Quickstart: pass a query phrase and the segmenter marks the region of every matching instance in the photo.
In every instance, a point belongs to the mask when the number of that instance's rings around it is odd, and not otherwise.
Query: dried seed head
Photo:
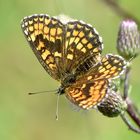
[[[121,22],[118,34],[117,47],[118,53],[122,56],[127,60],[130,60],[134,58],[139,54],[140,50],[140,34],[138,30],[137,23],[136,25],[135,21],[131,20],[125,20]]]
[[[121,95],[112,90],[109,90],[108,95],[103,101],[104,102],[102,102],[97,106],[99,111],[104,115],[110,117],[116,117],[121,114],[124,113],[125,109],[126,111],[127,106],[126,102],[122,99]]]

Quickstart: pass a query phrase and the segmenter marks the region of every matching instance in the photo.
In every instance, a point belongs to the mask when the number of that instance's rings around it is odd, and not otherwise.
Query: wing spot
[[[83,38],[82,41],[83,44],[86,44],[88,42],[87,39]]]
[[[67,57],[67,59],[73,60],[73,54],[68,54]]]
[[[56,65],[53,64],[49,64],[50,69],[52,69],[52,70],[56,68]]]
[[[111,69],[111,71],[115,71],[116,69],[116,67],[114,65]]]
[[[45,47],[44,42],[40,41],[39,42],[39,46],[38,44],[37,50],[40,50]]]
[[[84,48],[83,48],[80,50],[84,53],[86,53],[86,49]]]
[[[77,27],[80,29],[83,27],[79,24],[77,24]]]
[[[111,74],[115,73],[115,70],[112,70],[108,73]]]
[[[108,61],[106,60],[108,59],[104,57],[102,60],[102,62]]]
[[[91,38],[93,37],[93,35],[91,31],[88,36]]]
[[[106,65],[110,62],[107,61],[103,64]]]
[[[122,66],[122,63],[121,62],[117,65]]]
[[[26,39],[29,41],[31,41],[31,38],[29,37]]]
[[[57,34],[61,35],[60,34],[62,33],[62,29],[61,28],[57,28]]]
[[[29,20],[29,23],[30,25],[34,23],[33,22],[32,20]]]
[[[45,60],[47,56],[51,54],[50,51],[46,50],[45,49],[45,53],[44,51],[41,55],[43,59],[44,60]]]
[[[36,38],[34,34],[35,33],[31,34],[31,36],[30,36],[32,41],[34,42]]]
[[[26,30],[24,30],[24,32],[27,36],[28,35],[28,31]]]
[[[47,64],[52,63],[54,63],[54,57],[53,57],[50,55],[46,60],[46,62]]]
[[[45,18],[45,23],[47,26],[50,22],[50,19]]]
[[[110,69],[112,67],[109,63],[106,67],[108,69]]]
[[[44,18],[43,17],[39,17],[39,21],[43,21]]]
[[[119,63],[119,60],[115,59],[114,62],[115,63]]]
[[[75,37],[71,37],[69,42],[70,46],[74,41]]]
[[[37,23],[38,19],[37,17],[33,19],[35,20],[33,21],[36,21]]]
[[[73,32],[73,36],[77,36],[79,32],[75,30]]]
[[[97,90],[101,89],[101,86],[103,85],[98,85],[94,88]]]
[[[91,43],[88,43],[87,47],[89,48],[87,49],[92,49],[93,47]]]
[[[62,55],[63,54],[56,52],[55,52],[54,55],[56,57],[60,57],[61,59]]]
[[[46,26],[44,28],[44,33],[47,34],[48,34],[50,29]]]
[[[78,43],[77,48],[78,50],[82,50],[80,49],[84,46],[80,43]]]
[[[87,79],[87,80],[91,80],[92,78],[92,76],[88,76]]]
[[[83,84],[81,88],[84,89],[86,86],[86,84]]]
[[[34,27],[37,31],[38,29],[38,24],[36,23],[35,22]]]
[[[52,36],[55,36],[56,32],[56,29],[55,28],[51,28],[50,33]]]
[[[54,25],[58,23],[57,22],[56,20],[52,20],[52,24]]]
[[[84,32],[81,31],[79,34],[79,36],[81,39],[84,35]]]
[[[29,30],[31,33],[34,29],[33,26],[29,26]]]
[[[92,52],[98,52],[99,51],[98,48],[96,48],[92,50],[94,51]]]
[[[74,100],[78,101],[82,100],[86,98],[85,95],[82,95]]]
[[[82,104],[87,104],[87,100],[84,100],[79,103],[81,104],[84,105]]]
[[[74,25],[73,24],[69,24],[68,27],[68,28],[73,29],[74,27]]]
[[[67,38],[70,37],[71,33],[69,32],[67,32],[66,35]]]
[[[28,22],[23,23],[26,25],[24,26],[28,26]]]
[[[74,41],[76,45],[79,41],[81,39],[78,37],[76,37],[75,41]]]
[[[50,35],[50,40],[48,40],[52,42],[55,43],[55,38],[51,36]]]
[[[82,96],[82,92],[81,91],[76,94],[72,96],[74,97],[72,98],[76,98],[80,96],[81,94]]]
[[[43,23],[39,23],[38,26],[39,30],[42,30],[43,28]]]

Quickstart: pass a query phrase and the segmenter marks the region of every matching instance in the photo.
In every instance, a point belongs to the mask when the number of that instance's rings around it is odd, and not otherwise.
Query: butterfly
[[[83,109],[90,109],[95,107],[102,102],[104,98],[106,98],[109,93],[110,86],[111,80],[120,76],[124,71],[126,64],[125,60],[119,55],[108,54],[104,56],[101,55],[103,48],[103,44],[102,39],[99,35],[95,28],[94,28],[89,24],[84,23],[83,21],[62,19],[61,17],[52,17],[48,15],[44,14],[36,14],[38,15],[33,15],[25,17],[22,21],[21,24],[22,29],[25,36],[30,45],[31,48],[39,61],[49,75],[56,80],[60,82],[61,86],[59,87],[58,94],[63,94],[74,104],[79,107]]]

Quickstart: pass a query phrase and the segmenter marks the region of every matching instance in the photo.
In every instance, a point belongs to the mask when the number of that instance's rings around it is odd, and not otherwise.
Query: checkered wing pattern
[[[109,84],[108,80],[100,79],[102,80],[95,81],[91,81],[87,79],[88,80],[82,83],[81,84],[81,80],[80,83],[76,82],[78,83],[67,88],[66,89],[66,97],[73,103],[83,109],[88,109],[92,108],[104,98],[107,92],[107,89]]]
[[[95,63],[98,63],[98,59],[100,59],[100,55],[102,51],[103,44],[102,42],[102,38],[99,36],[97,31],[90,25],[83,23],[85,22],[79,21],[72,21],[67,23],[67,29],[65,41],[65,49],[64,47],[65,56],[64,54],[65,60],[65,65],[66,71],[72,71],[77,70],[77,69],[81,63],[82,66],[82,64],[86,59],[93,58],[92,60],[92,64],[93,66],[97,64]],[[86,68],[81,68],[80,71],[81,71]],[[88,71],[88,68],[87,69]]]
[[[61,73],[62,65],[63,61],[61,59],[63,50],[62,49],[63,43],[64,25],[58,20],[52,17],[50,17],[47,15],[32,15],[34,16],[25,17],[22,22],[21,25],[26,38],[39,61],[45,69],[54,79],[59,80],[61,76],[60,73]]]
[[[22,22],[21,25],[26,38],[39,61],[48,73],[56,80],[63,79],[62,77],[67,73],[71,73],[71,72],[80,74],[83,70],[84,72],[88,70],[91,66],[91,65],[95,65],[100,57],[100,54],[102,50],[102,40],[99,36],[96,30],[92,27],[80,21],[73,21],[65,23],[62,23],[59,19],[52,17],[47,16],[49,15],[32,15],[34,16],[25,17]],[[82,66],[83,61],[89,59],[91,60],[91,58],[93,59],[91,64],[90,67],[83,68]],[[81,65],[81,67],[78,66]]]
[[[115,55],[106,55],[96,67],[96,68],[91,69],[91,72],[90,72],[86,75],[78,79],[77,82],[66,89],[66,97],[72,102],[76,105],[84,109],[89,109],[93,107],[97,104],[101,102],[103,98],[107,95],[107,92],[109,88],[110,79],[115,78],[121,74],[124,71],[126,64],[124,60],[124,59],[119,56]]]
[[[116,77],[120,75],[123,71],[126,64],[123,58],[119,56],[109,54],[102,58],[101,54],[103,46],[102,40],[97,31],[90,25],[83,23],[85,22],[75,20],[66,22],[65,23],[57,18],[51,17],[47,15],[41,14],[43,15],[35,15],[24,18],[21,24],[22,28],[27,40],[29,43],[33,51],[37,57],[39,61],[48,73],[56,80],[60,80],[65,92],[68,99],[76,105],[84,109],[89,109],[93,107],[97,104],[101,102],[103,98],[107,95],[107,93],[111,79]],[[70,75],[74,75],[74,82],[72,82]]]

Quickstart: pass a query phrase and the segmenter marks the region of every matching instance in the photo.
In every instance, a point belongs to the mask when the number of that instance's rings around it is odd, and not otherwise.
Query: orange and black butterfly
[[[102,58],[101,53],[103,48],[103,44],[102,39],[99,35],[95,28],[90,25],[78,20],[61,20],[61,18],[53,17],[43,14],[38,15],[34,15],[26,17],[22,20],[21,26],[26,38],[29,43],[31,48],[35,54],[41,64],[48,73],[52,77],[56,80],[58,80],[61,84],[57,94],[65,94],[68,99],[73,103],[83,109],[88,109],[92,108],[101,103],[104,98],[109,94],[108,90],[110,89],[110,81],[115,78],[119,76],[123,73],[124,69],[125,69],[126,63],[123,58],[117,55],[108,54]]]

